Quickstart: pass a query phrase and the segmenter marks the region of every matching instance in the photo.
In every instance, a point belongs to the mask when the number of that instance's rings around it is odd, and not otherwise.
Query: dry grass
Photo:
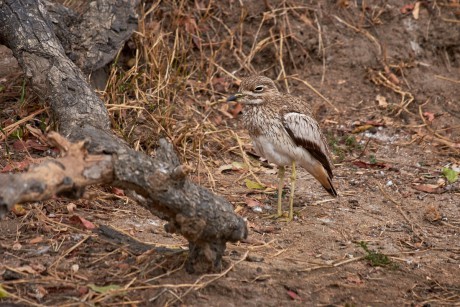
[[[264,73],[281,80],[286,90],[290,91],[291,81],[305,84],[328,103],[333,104],[310,84],[302,79],[306,72],[300,74],[299,49],[303,59],[308,59],[310,54],[292,25],[293,21],[307,28],[319,41],[317,56],[324,63],[322,81],[327,70],[324,60],[324,48],[315,8],[308,6],[299,6],[289,1],[282,1],[268,13],[249,12],[247,7],[235,3],[226,8],[216,1],[209,1],[206,6],[188,1],[159,1],[141,8],[139,28],[133,37],[129,57],[120,56],[112,67],[107,87],[101,94],[112,116],[114,128],[137,149],[153,154],[159,137],[167,137],[174,144],[182,159],[193,167],[198,181],[212,187],[215,183],[210,169],[219,165],[223,153],[231,153],[243,158],[244,154],[230,128],[234,123],[225,101],[228,94],[236,90],[239,82],[238,76],[256,73]],[[267,68],[264,59],[273,56],[273,66]],[[246,33],[256,33],[249,37]]]

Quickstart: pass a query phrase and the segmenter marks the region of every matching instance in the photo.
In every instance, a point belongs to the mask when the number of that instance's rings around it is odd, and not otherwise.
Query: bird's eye
[[[264,88],[263,86],[258,86],[254,88],[254,91],[257,92],[262,92]]]

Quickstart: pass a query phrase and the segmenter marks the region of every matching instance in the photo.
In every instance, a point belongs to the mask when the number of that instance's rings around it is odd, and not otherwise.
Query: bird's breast
[[[258,154],[266,159],[270,162],[282,166],[290,165],[294,161],[298,161],[300,165],[307,168],[311,165],[315,164],[314,159],[308,151],[301,147],[295,144],[293,140],[284,127],[283,123],[277,114],[267,112],[258,108],[248,108],[243,115],[243,122],[251,137],[255,149]]]
[[[282,122],[276,118],[271,118],[266,121],[262,127],[260,127],[261,133],[257,135],[251,134],[251,137],[256,151],[270,162],[281,166],[290,165],[292,161],[297,159],[299,147],[295,145],[291,138],[283,126]]]

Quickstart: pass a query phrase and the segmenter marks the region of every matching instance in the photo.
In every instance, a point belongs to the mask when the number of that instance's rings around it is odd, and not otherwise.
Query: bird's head
[[[242,79],[240,86],[239,91],[227,99],[227,102],[234,101],[244,104],[251,105],[258,105],[262,104],[267,101],[266,98],[271,97],[279,93],[279,92],[274,82],[269,78],[262,76],[251,76],[246,78]]]

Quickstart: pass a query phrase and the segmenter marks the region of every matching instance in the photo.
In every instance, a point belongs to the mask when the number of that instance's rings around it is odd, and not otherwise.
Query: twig
[[[446,77],[439,75],[435,75],[435,78],[444,80],[449,81],[451,82],[460,84],[460,80],[457,80]]]
[[[50,270],[52,267],[57,266],[60,261],[70,253],[84,243],[90,236],[91,235],[86,235],[84,238],[70,248],[66,251],[55,261],[49,266],[48,270]],[[56,270],[55,268],[55,272],[56,274]]]
[[[337,267],[354,262],[359,261],[365,258],[365,256],[359,256],[361,257],[352,258],[341,261],[330,265],[320,265],[304,269],[298,271],[301,272],[309,272],[320,269],[327,268],[333,268]]]
[[[9,292],[7,292],[8,297],[9,297],[13,298],[21,302],[27,303],[30,306],[43,307],[46,305],[39,304],[34,302],[30,300],[28,300],[22,297]],[[5,306],[15,306],[15,304],[11,304],[5,303]]]
[[[375,84],[382,85],[388,88],[401,95],[401,101],[398,107],[398,111],[395,115],[397,116],[403,111],[407,112],[408,114],[415,115],[415,114],[408,110],[409,105],[414,101],[414,96],[409,92],[404,91],[401,87],[397,85],[389,79],[380,71],[375,71],[369,68],[370,78]]]
[[[48,107],[45,107],[32,113],[25,117],[10,125],[9,125],[2,129],[5,133],[6,134],[0,134],[0,141],[2,141],[6,139],[17,127],[26,122],[34,118],[35,116],[40,114],[48,110]]]
[[[233,131],[231,131],[231,132],[236,139],[238,143],[240,151],[241,151],[243,159],[246,165],[248,165],[248,170],[252,176],[256,181],[256,182],[262,186],[265,186],[253,172],[252,169],[251,165],[248,159],[246,154],[243,149],[241,141],[238,135]]]
[[[424,103],[424,104],[419,106],[419,114],[421,118],[425,125],[425,128],[435,136],[437,137],[437,141],[444,144],[458,152],[460,148],[460,144],[453,142],[448,138],[441,135],[432,129],[429,124],[424,117],[422,108],[428,101]]]
[[[325,203],[331,202],[337,200],[333,198],[329,198],[331,199],[326,199],[318,201],[315,202],[311,204],[311,206],[315,206]],[[308,207],[309,206],[305,206],[299,210],[298,211],[298,212],[302,212],[302,211],[307,209]]]
[[[377,46],[379,57],[382,53],[382,49],[381,45],[375,37],[370,34],[367,30],[361,29],[358,28],[346,22],[337,16],[335,14],[334,17],[336,20],[357,32],[363,34]]]
[[[319,22],[318,15],[317,17],[316,11],[314,14],[316,23],[318,28],[318,56],[320,52],[321,53],[322,59],[322,70],[321,85],[325,84],[324,83],[326,72],[326,54],[323,40],[322,35],[322,30],[321,25]]]

